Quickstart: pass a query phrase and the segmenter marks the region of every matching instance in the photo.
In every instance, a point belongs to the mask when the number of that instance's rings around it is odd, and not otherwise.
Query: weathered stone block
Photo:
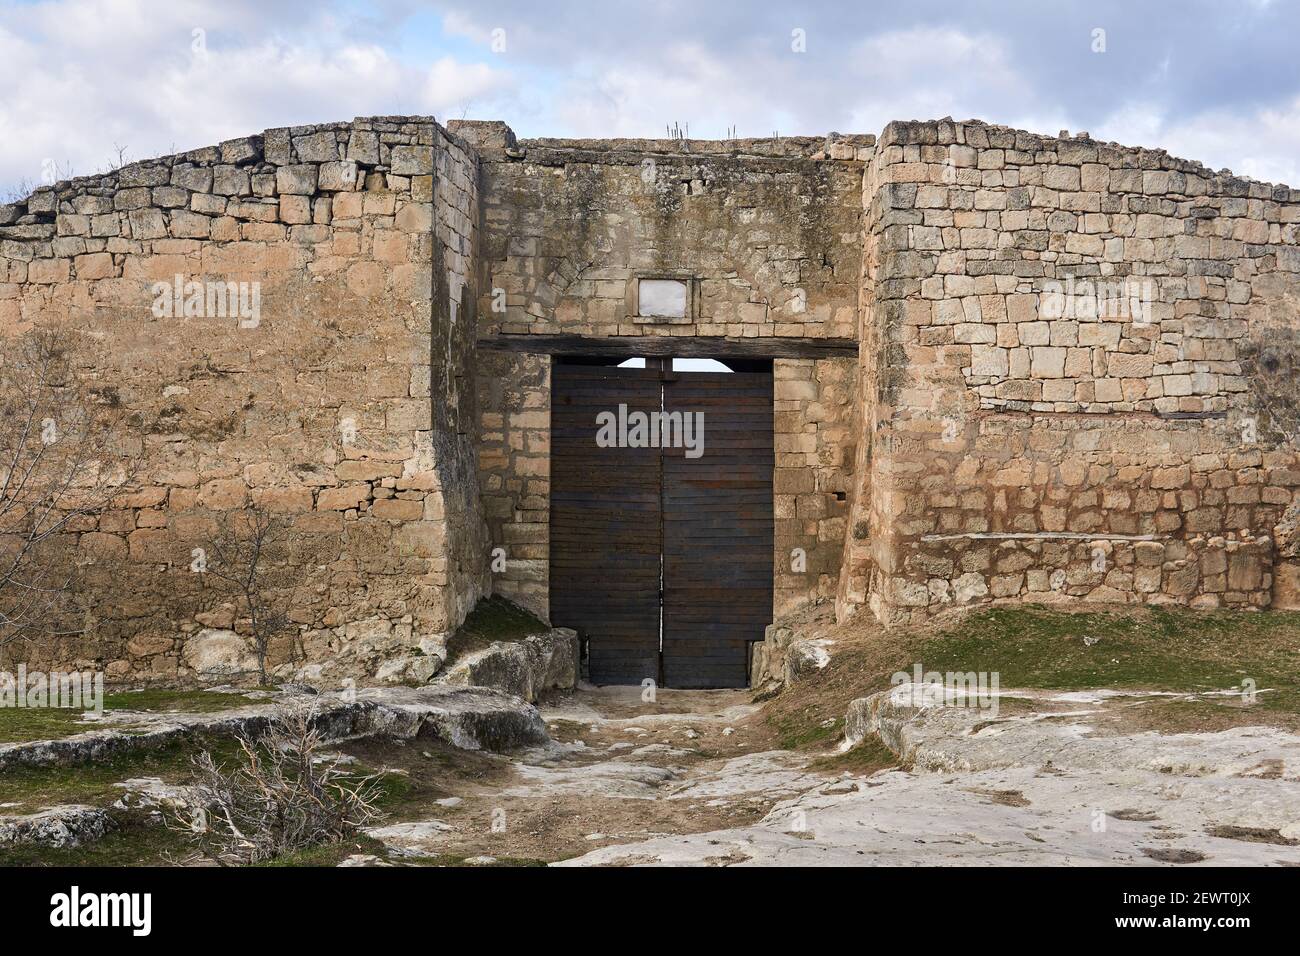
[[[300,163],[316,163],[333,162],[340,158],[338,139],[336,133],[330,129],[320,132],[293,138],[293,146]]]
[[[318,172],[316,165],[306,164],[301,164],[292,166],[280,167],[276,170],[276,186],[279,193],[284,194],[293,194],[310,196],[317,190]]]
[[[391,151],[390,164],[391,171],[398,175],[427,175],[433,173],[433,148],[429,146],[394,146]]]
[[[356,162],[349,160],[323,163],[320,168],[318,182],[319,189],[326,191],[350,191],[358,188],[361,178]]]

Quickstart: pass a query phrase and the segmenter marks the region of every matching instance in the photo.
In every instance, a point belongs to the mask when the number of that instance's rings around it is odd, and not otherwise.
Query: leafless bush
[[[172,826],[190,831],[202,855],[222,866],[243,865],[269,860],[289,852],[345,840],[380,815],[375,804],[380,792],[375,776],[354,779],[329,760],[318,760],[322,739],[313,725],[313,711],[307,708],[280,709],[270,730],[258,739],[241,735],[239,765],[228,771],[206,750],[195,758],[194,785],[196,806],[204,808],[191,817],[178,816]]]
[[[300,578],[301,556],[295,553],[295,541],[290,524],[283,518],[258,507],[249,507],[239,511],[226,513],[219,521],[217,532],[205,544],[205,570],[229,595],[239,613],[248,623],[249,642],[257,660],[258,676],[261,684],[267,684],[266,660],[272,641],[279,635],[292,629],[289,613]]]
[[[18,640],[78,632],[73,596],[75,568],[70,552],[76,539],[64,532],[79,530],[84,518],[102,511],[133,478],[138,462],[123,450],[125,419],[111,390],[96,389],[79,378],[70,360],[71,336],[59,330],[34,330],[18,340],[6,340],[0,355],[0,647]]]
[[[14,204],[25,200],[34,192],[37,187],[29,178],[24,177],[16,182],[0,190],[0,205]]]

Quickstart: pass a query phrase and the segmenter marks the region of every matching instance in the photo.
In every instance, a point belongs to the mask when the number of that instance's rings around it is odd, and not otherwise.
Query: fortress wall
[[[869,602],[883,620],[903,620],[957,605],[1003,599],[1119,601],[1245,607],[1269,607],[1274,591],[1298,485],[1294,383],[1300,196],[1296,191],[1219,174],[1160,152],[945,121],[890,124],[877,147],[879,214],[870,227],[879,250],[879,273],[864,335],[885,373],[875,378],[870,534],[877,541]]]
[[[320,126],[284,128],[39,189],[23,203],[0,208],[0,338],[11,348],[23,331],[40,325],[66,328],[80,373],[97,385],[106,402],[129,412],[119,443],[142,470],[108,511],[74,526],[87,616],[83,635],[9,652],[103,667],[111,679],[183,679],[228,651],[244,622],[204,574],[191,571],[193,553],[211,537],[221,516],[251,503],[290,520],[299,549],[291,606],[295,629],[273,651],[277,664],[304,649],[313,671],[367,675],[380,659],[421,654],[417,647],[454,627],[486,586],[486,539],[473,460],[474,394],[469,375],[476,301],[477,160],[469,149],[429,118],[371,118]],[[221,315],[203,293],[214,283],[234,283],[257,310]],[[179,288],[180,310],[167,292]]]
[[[708,142],[675,140],[516,140],[502,123],[451,123],[451,128],[473,140],[483,157],[486,280],[479,306],[481,335],[494,336],[853,338],[856,334],[861,245],[861,173],[875,137]],[[783,614],[814,597],[832,597],[837,587],[853,461],[854,361],[849,358],[775,360],[775,613]],[[481,458],[485,504],[493,545],[502,548],[505,566],[495,576],[496,590],[545,615],[548,584],[550,358],[544,354],[480,352]],[[682,319],[640,317],[634,291],[639,278],[685,278],[691,283],[692,309]]]

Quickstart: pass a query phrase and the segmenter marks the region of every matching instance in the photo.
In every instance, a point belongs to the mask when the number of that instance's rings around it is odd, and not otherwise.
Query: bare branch
[[[79,379],[72,365],[72,334],[64,330],[35,330],[5,348],[0,365],[0,645],[77,632],[73,611],[76,575],[74,529],[102,511],[134,480],[139,464],[120,447],[124,426],[124,415]]]
[[[194,759],[194,792],[198,810],[175,814],[168,826],[191,834],[201,854],[221,866],[243,865],[272,859],[285,853],[344,840],[380,816],[375,804],[381,792],[375,776],[356,778],[320,753],[322,742],[312,707],[292,707],[279,709],[269,730],[260,738],[242,737],[236,767],[226,770],[206,750]]]

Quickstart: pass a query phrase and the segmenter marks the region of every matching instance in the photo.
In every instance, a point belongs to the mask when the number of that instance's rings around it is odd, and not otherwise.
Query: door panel
[[[557,625],[575,627],[587,642],[591,680],[596,683],[636,684],[649,677],[670,688],[744,687],[748,680],[748,642],[762,639],[773,605],[773,396],[771,372],[711,373],[557,364],[553,366],[550,580],[551,618]],[[631,411],[703,414],[703,454],[688,459],[685,448],[600,448],[596,443],[598,412],[616,412],[622,403]]]
[[[664,609],[663,668],[666,687],[744,687],[748,681],[748,642],[763,639],[765,626],[770,623],[773,599],[773,397],[771,373],[678,372],[664,389],[665,412],[703,413],[704,439],[701,456],[688,459],[685,448],[664,448]]]
[[[553,366],[550,546],[550,616],[556,624],[575,628],[588,641],[590,678],[595,683],[638,684],[646,677],[659,680],[661,515],[660,506],[661,465],[657,448],[598,448],[596,415],[605,411],[617,412],[620,402],[631,410],[658,412],[661,402],[659,371],[557,364]]]

